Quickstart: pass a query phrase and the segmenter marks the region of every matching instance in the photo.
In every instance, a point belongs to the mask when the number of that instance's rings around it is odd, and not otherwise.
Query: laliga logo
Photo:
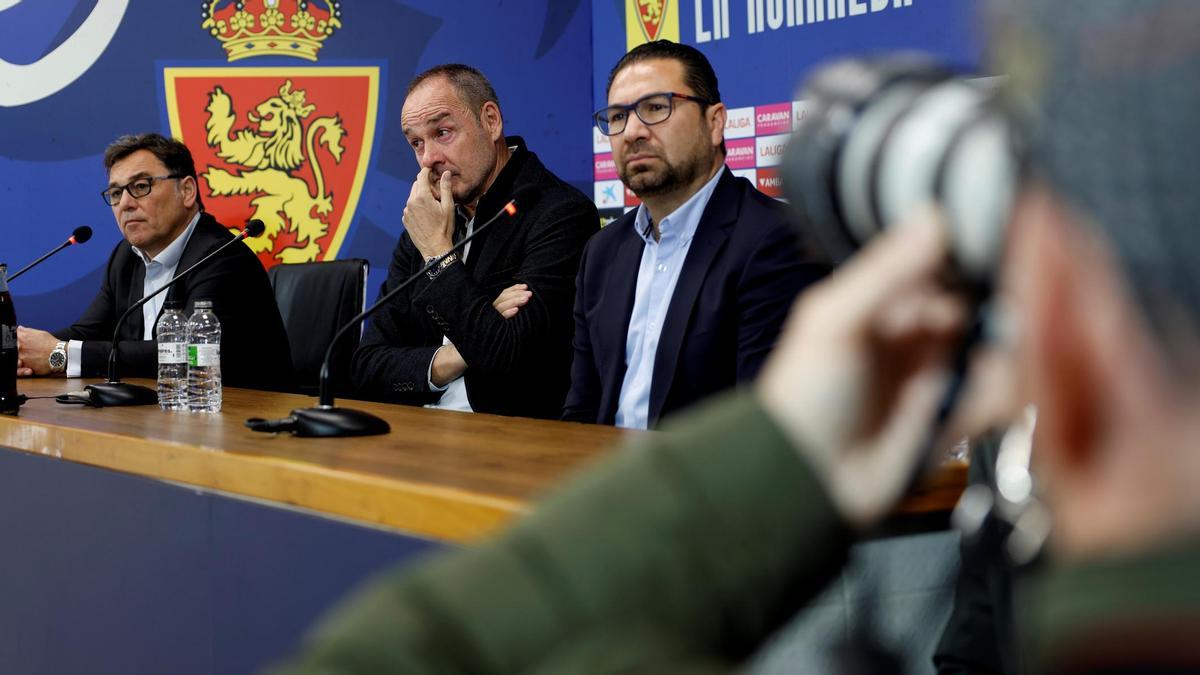
[[[77,30],[50,53],[30,64],[12,64],[0,58],[0,106],[16,107],[46,98],[67,87],[91,68],[108,47],[118,28],[128,7],[129,0],[98,0],[97,4]],[[20,4],[23,0],[0,0],[0,13]]]

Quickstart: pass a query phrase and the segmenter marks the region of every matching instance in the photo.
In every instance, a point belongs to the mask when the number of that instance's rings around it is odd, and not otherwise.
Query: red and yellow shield
[[[313,67],[187,68],[164,68],[166,100],[171,134],[186,143],[194,156],[204,208],[225,224],[238,226],[255,217],[266,223],[264,236],[246,241],[267,267],[280,263],[334,260],[353,218],[371,155],[378,108],[379,70],[375,67]]]
[[[648,42],[661,39],[680,41],[677,3],[672,0],[625,0],[626,21],[627,50]]]
[[[639,20],[647,41],[653,41],[657,39],[662,21],[666,13],[668,0],[636,0]]]

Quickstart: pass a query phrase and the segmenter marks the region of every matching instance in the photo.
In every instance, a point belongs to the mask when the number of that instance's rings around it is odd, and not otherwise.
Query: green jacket
[[[378,579],[345,604],[310,637],[301,656],[279,674],[657,672],[724,672],[735,669],[839,571],[853,537],[811,471],[752,397],[738,393],[705,405],[577,478],[499,538]]]

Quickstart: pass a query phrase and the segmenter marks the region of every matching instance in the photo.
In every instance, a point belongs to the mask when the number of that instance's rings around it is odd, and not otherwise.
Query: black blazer
[[[806,286],[823,275],[828,267],[803,254],[796,230],[787,223],[780,204],[756,190],[751,183],[724,169],[698,224],[664,320],[653,367],[648,420],[652,428],[661,417],[720,390],[753,378],[773,345],[795,296]],[[577,280],[572,385],[562,418],[613,425],[626,366],[626,343],[644,242],[634,230],[635,210],[606,226],[588,244]]]
[[[551,418],[558,417],[569,385],[572,321],[575,275],[586,240],[598,230],[599,216],[590,198],[550,173],[518,137],[510,137],[507,142],[518,147],[480,202],[476,212],[481,223],[499,211],[521,186],[537,186],[541,197],[509,222],[498,221],[472,240],[468,261],[451,265],[432,280],[423,276],[372,317],[354,358],[353,373],[363,396],[422,406],[441,397],[428,388],[428,372],[434,353],[447,335],[468,364],[464,379],[470,406],[477,412]],[[381,296],[421,269],[425,262],[406,231],[399,238]],[[502,289],[517,283],[527,283],[533,297],[513,318],[506,320],[491,305]]]
[[[290,386],[292,370],[289,345],[265,270],[255,255],[244,245],[231,246],[167,290],[165,299],[185,302],[185,316],[190,316],[195,300],[210,299],[222,328],[221,361],[223,382],[235,386],[276,389]],[[135,302],[142,298],[146,266],[125,240],[119,242],[110,256],[100,291],[80,319],[71,326],[52,332],[59,340],[82,340],[82,375],[86,377],[106,376],[112,335],[117,319]],[[127,318],[119,333],[120,374],[124,377],[157,377],[157,350],[155,340],[142,340],[144,322],[141,311],[136,311]],[[227,241],[233,236],[209,214],[203,212],[177,264],[177,275]]]

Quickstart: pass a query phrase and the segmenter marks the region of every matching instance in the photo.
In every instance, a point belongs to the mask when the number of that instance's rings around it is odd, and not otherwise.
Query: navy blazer
[[[268,389],[289,389],[293,380],[289,342],[267,274],[258,258],[244,245],[231,246],[167,290],[165,301],[183,301],[185,317],[191,315],[195,300],[211,299],[222,330],[221,362],[223,382],[232,386]],[[145,265],[123,238],[110,255],[100,289],[85,313],[71,326],[51,332],[60,340],[82,340],[82,376],[88,377],[106,376],[112,336],[118,318],[143,296]],[[144,340],[143,313],[135,310],[120,328],[120,376],[154,378],[157,373],[157,348],[155,340]],[[209,214],[203,212],[177,264],[176,275],[228,242],[234,235]]]
[[[709,395],[754,377],[771,349],[797,293],[824,274],[828,267],[803,251],[796,229],[787,222],[781,204],[757,191],[750,182],[724,169],[698,224],[664,320],[653,367],[648,418],[652,428],[661,417]],[[626,368],[626,341],[644,243],[635,231],[633,210],[604,228],[587,243],[576,284],[574,351],[571,388],[564,409],[563,419],[613,425]]]

